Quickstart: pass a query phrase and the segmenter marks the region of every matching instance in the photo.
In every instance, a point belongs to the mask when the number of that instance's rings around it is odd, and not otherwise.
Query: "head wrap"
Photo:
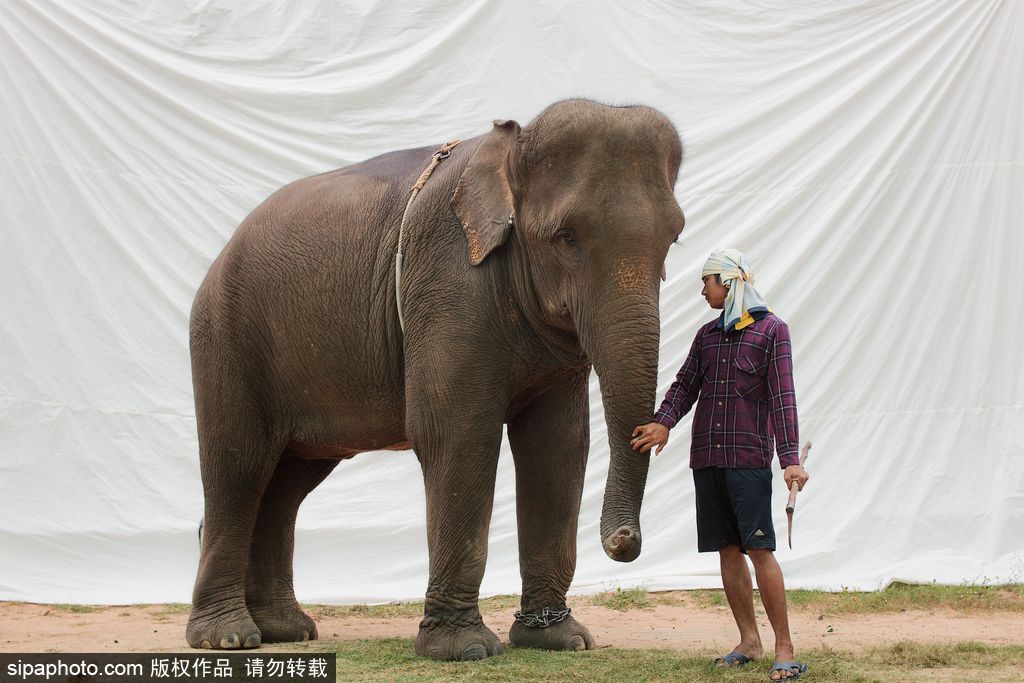
[[[709,275],[718,275],[729,291],[725,300],[723,316],[718,325],[726,332],[743,329],[770,312],[766,302],[754,287],[749,260],[741,251],[734,249],[725,249],[713,251],[702,269],[702,277]]]

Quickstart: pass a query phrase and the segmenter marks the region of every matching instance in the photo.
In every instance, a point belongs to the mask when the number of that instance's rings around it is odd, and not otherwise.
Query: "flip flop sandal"
[[[773,666],[771,671],[786,671],[794,675],[787,678],[774,679],[769,675],[770,680],[775,681],[794,681],[800,678],[802,674],[807,672],[808,667],[805,663],[793,662],[776,662]]]
[[[718,666],[725,668],[737,667],[745,665],[752,660],[748,657],[737,651],[734,651],[724,656],[716,659],[713,662]]]

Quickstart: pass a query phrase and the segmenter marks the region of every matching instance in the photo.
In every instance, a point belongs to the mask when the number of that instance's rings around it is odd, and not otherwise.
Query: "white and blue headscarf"
[[[770,312],[768,305],[753,284],[754,277],[750,269],[749,259],[738,249],[725,249],[713,251],[702,269],[702,277],[709,275],[718,275],[722,283],[729,288],[729,292],[725,300],[723,315],[719,325],[726,332],[743,329]]]

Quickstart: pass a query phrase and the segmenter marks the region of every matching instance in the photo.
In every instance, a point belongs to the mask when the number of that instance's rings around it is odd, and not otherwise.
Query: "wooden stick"
[[[795,509],[796,498],[799,491],[799,484],[794,480],[790,486],[789,496],[786,508],[787,518],[787,534],[789,547],[792,548],[792,538],[793,516]],[[803,448],[799,459],[799,463],[802,468],[807,459],[809,451],[812,445],[811,442],[806,442]]]
[[[792,513],[795,509],[795,503],[797,495],[799,491],[798,483],[795,480],[791,485],[786,509],[787,513]],[[803,467],[807,459],[809,450],[812,446],[811,442],[806,442],[802,450],[799,460],[799,464]]]

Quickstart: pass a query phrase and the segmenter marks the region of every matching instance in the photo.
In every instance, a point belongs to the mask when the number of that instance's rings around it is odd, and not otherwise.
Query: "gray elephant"
[[[316,626],[295,601],[292,567],[295,519],[300,502],[343,460],[370,450],[415,450],[424,476],[430,576],[415,651],[445,661],[477,659],[502,652],[501,642],[483,623],[478,607],[503,424],[514,455],[523,611],[508,634],[512,645],[553,649],[594,648],[594,638],[566,609],[566,592],[575,572],[577,524],[589,445],[588,375],[592,366],[599,376],[612,453],[600,526],[604,551],[615,560],[630,562],[641,552],[639,515],[650,459],[629,448],[633,426],[651,422],[655,397],[659,338],[659,279],[667,252],[685,224],[673,191],[683,153],[678,133],[666,117],[649,107],[611,107],[582,99],[553,104],[522,130],[515,121],[496,122],[489,133],[456,144],[399,151],[293,183],[276,192],[246,218],[209,270],[191,309],[190,342],[205,510],[201,553],[186,636],[191,647],[240,648],[317,638]],[[402,248],[400,292],[396,292],[396,253]]]

